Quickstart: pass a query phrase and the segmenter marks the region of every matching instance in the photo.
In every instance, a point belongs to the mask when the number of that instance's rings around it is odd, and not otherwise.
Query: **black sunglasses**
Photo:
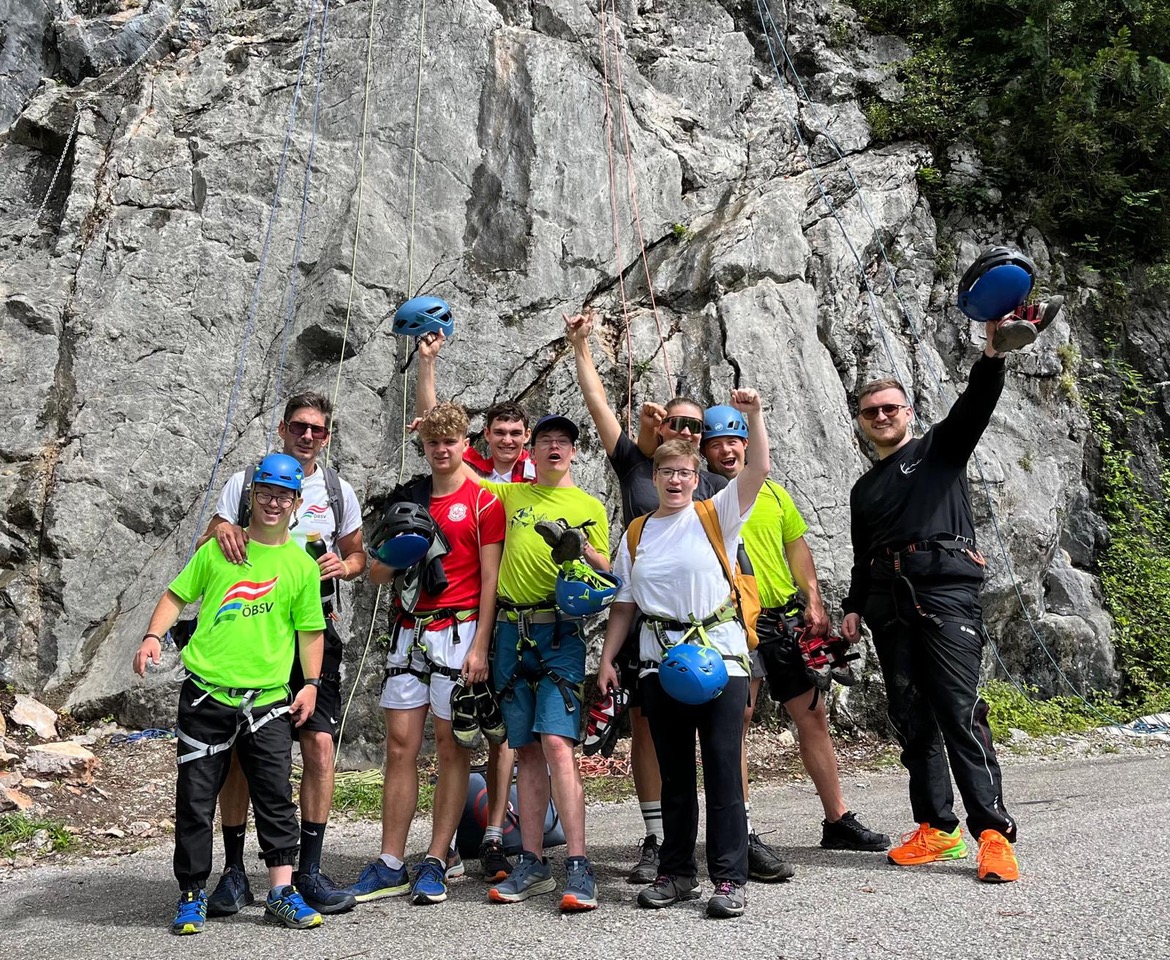
[[[681,432],[688,429],[692,434],[701,434],[703,426],[703,421],[697,418],[684,416],[670,416],[665,418],[664,422],[668,427],[676,432]]]
[[[308,434],[312,436],[324,437],[328,436],[330,431],[328,426],[309,423],[301,421],[291,421],[286,424],[289,431],[294,435],[299,437]]]
[[[900,409],[909,409],[909,405],[905,404],[897,404],[891,403],[872,406],[865,408],[859,410],[859,417],[868,421],[875,420],[879,412],[887,418],[892,418]]]

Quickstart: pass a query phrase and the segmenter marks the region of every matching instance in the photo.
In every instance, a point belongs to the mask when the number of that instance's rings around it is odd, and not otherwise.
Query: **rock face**
[[[696,0],[622,0],[616,19],[583,0],[467,1],[457,19],[432,11],[419,57],[418,4],[378,4],[372,70],[366,75],[367,2],[330,6],[313,162],[308,174],[317,43],[310,41],[285,161],[281,159],[305,36],[306,4],[221,1],[149,3],[115,13],[0,2],[0,9],[44,8],[13,23],[0,66],[0,210],[0,352],[8,412],[0,446],[0,680],[43,691],[76,711],[158,726],[173,712],[176,657],[142,684],[128,667],[153,605],[209,518],[209,478],[225,436],[211,497],[229,473],[264,453],[273,411],[294,388],[341,389],[332,457],[366,500],[421,464],[402,428],[414,386],[396,373],[406,347],[389,334],[387,316],[408,293],[432,292],[452,302],[458,327],[441,363],[439,392],[479,412],[503,396],[586,420],[559,315],[587,303],[603,312],[602,373],[619,410],[681,390],[712,403],[738,383],[764,391],[777,469],[804,514],[829,600],[840,600],[849,575],[848,488],[870,463],[851,422],[850,395],[864,379],[895,373],[910,383],[927,422],[943,417],[982,346],[982,333],[954,310],[955,268],[1011,230],[970,226],[947,240],[954,253],[940,254],[935,222],[915,178],[928,155],[914,143],[872,150],[856,86],[895,87],[887,63],[905,50],[890,38],[834,48],[828,5],[801,5],[782,26],[812,100],[773,73],[753,4]],[[1086,422],[1058,386],[1069,323],[1059,322],[1036,347],[1009,360],[1008,388],[972,468],[972,486],[990,572],[984,603],[1010,670],[1055,690],[1037,635],[1075,684],[1112,685],[1108,622],[1092,585],[1057,554],[1063,542],[1079,567],[1091,562],[1096,532],[1081,481]],[[575,474],[580,485],[619,503],[594,434],[584,433]],[[373,589],[361,586],[345,609],[351,634],[349,678],[370,630]],[[367,670],[349,723],[377,730],[376,670]],[[80,103],[79,126],[41,223],[34,222]],[[131,74],[100,97],[86,97],[139,57],[166,23],[170,32]],[[1052,287],[1064,284],[1041,237],[1023,238]],[[311,194],[299,261],[292,263],[304,186]],[[285,307],[290,277],[298,281],[295,306]],[[278,178],[281,199],[266,237]]]

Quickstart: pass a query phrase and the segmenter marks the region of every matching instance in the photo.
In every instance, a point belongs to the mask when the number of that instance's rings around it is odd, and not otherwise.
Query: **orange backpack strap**
[[[724,545],[722,532],[715,506],[711,500],[695,501],[696,511],[702,523],[705,532],[720,561],[726,577],[734,595],[738,596],[736,586],[734,570],[731,564]]]
[[[648,515],[643,515],[634,519],[628,526],[626,531],[627,547],[630,554],[631,566],[636,558],[636,552]]]

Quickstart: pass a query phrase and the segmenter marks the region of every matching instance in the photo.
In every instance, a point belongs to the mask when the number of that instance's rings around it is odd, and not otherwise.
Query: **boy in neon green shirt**
[[[321,925],[321,915],[307,906],[291,882],[300,833],[291,788],[292,723],[303,724],[314,712],[323,652],[324,621],[320,599],[320,571],[315,561],[288,537],[288,520],[297,507],[304,473],[294,457],[274,453],[262,461],[255,472],[245,565],[227,562],[214,539],[203,545],[174,580],[155,608],[147,634],[134,659],[134,671],[144,676],[147,662],[160,663],[160,639],[176,622],[187,603],[203,599],[196,630],[181,656],[189,674],[181,689],[176,733],[178,740],[174,870],[182,892],[172,932],[183,935],[203,931],[208,901],[204,886],[211,869],[213,819],[217,795],[227,775],[233,746],[250,785],[262,853],[269,870],[271,889],[265,907],[266,920],[303,930]],[[287,681],[297,645],[306,684],[290,705]]]

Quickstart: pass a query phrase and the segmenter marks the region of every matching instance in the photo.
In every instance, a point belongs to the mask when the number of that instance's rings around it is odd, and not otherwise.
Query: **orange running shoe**
[[[977,858],[977,876],[980,881],[991,883],[1003,883],[1017,880],[1019,875],[1017,859],[1011,842],[1001,833],[992,829],[986,829],[980,834]]]
[[[961,859],[967,855],[967,847],[962,835],[961,827],[957,827],[950,833],[932,827],[927,823],[920,823],[917,830],[902,836],[902,844],[890,850],[887,855],[889,862],[900,866],[917,865],[946,860]]]

